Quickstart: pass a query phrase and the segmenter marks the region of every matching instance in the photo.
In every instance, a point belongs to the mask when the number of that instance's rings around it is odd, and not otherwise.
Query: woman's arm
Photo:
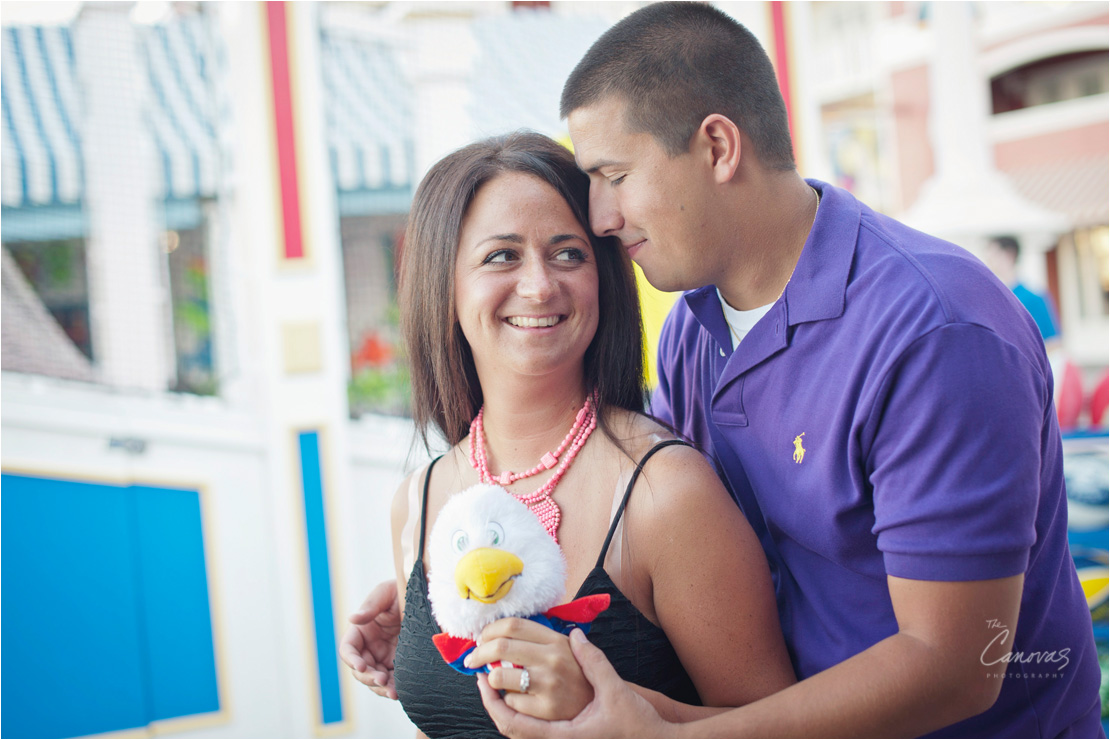
[[[796,682],[781,632],[769,569],[762,549],[749,524],[702,455],[692,448],[676,446],[663,450],[647,465],[627,508],[625,539],[632,551],[632,562],[642,559],[650,570],[652,601],[657,618],[707,707],[737,707],[770,695]],[[688,720],[690,713],[675,707],[667,715]]]
[[[408,493],[412,483],[413,473],[402,482],[394,495],[391,506],[391,527],[395,573],[397,588],[397,598],[400,614],[404,615],[404,602],[407,583],[407,577],[405,573],[406,564],[404,559],[405,547],[403,540],[403,533],[410,514],[409,510]],[[410,551],[414,552],[412,543],[408,543]],[[419,537],[420,532],[415,532],[415,537]]]

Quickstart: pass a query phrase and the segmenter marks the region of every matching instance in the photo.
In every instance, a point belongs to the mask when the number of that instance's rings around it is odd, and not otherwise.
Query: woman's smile
[[[549,316],[536,317],[528,316],[513,316],[505,319],[506,322],[515,327],[520,328],[532,329],[543,328],[550,328],[562,322],[566,317],[563,315],[553,315]]]

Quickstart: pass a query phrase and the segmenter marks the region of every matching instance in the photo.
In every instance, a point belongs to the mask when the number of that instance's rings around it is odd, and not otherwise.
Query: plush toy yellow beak
[[[523,563],[519,557],[506,551],[493,548],[485,547],[476,549],[466,554],[458,563],[455,570],[455,578],[459,596],[464,599],[472,598],[482,603],[491,604],[508,594],[513,584],[513,579],[523,572]]]

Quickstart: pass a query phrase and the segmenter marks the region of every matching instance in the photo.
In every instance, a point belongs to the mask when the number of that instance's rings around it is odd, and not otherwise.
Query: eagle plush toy
[[[555,607],[563,595],[566,567],[563,552],[529,509],[500,486],[480,484],[452,496],[442,509],[432,530],[429,548],[434,569],[429,576],[429,597],[434,617],[444,632],[432,637],[444,660],[461,673],[488,672],[489,666],[470,670],[462,662],[476,645],[475,640],[486,625],[505,617],[526,617],[567,635],[575,626],[588,632],[591,621],[609,606],[609,594],[589,596]]]

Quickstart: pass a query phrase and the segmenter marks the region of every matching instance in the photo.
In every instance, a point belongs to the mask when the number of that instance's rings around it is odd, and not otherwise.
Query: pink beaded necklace
[[[510,493],[532,510],[546,530],[557,543],[557,531],[561,518],[561,511],[551,497],[552,492],[597,425],[597,418],[591,398],[587,397],[583,408],[578,412],[573,426],[557,449],[542,456],[540,462],[532,469],[519,473],[506,470],[495,477],[490,471],[487,458],[483,424],[484,406],[479,410],[470,427],[470,438],[469,463],[478,472],[481,483],[507,486],[514,482],[528,478],[559,465],[552,477],[540,488],[529,494]]]

